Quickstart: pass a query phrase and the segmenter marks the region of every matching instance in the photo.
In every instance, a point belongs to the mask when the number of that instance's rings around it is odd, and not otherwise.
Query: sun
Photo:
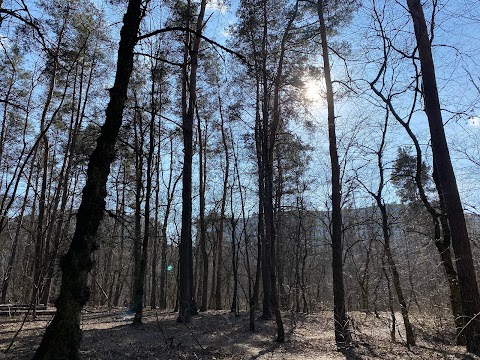
[[[321,86],[319,81],[313,80],[309,80],[304,83],[305,94],[307,100],[312,101],[319,101],[321,98]]]

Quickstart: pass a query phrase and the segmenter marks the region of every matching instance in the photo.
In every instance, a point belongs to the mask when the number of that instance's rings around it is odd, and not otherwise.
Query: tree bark
[[[451,239],[450,228],[448,223],[448,219],[446,215],[444,197],[440,190],[441,190],[437,172],[434,166],[433,177],[440,200],[440,207],[441,213],[435,220],[435,244],[439,252],[449,288],[450,292],[450,302],[456,330],[456,344],[463,346],[467,345],[463,328],[465,324],[462,314],[462,299],[458,279],[457,271],[452,260],[451,245]],[[440,225],[443,233],[440,236]]]
[[[13,273],[13,269],[15,264],[17,249],[20,237],[20,232],[23,225],[24,215],[26,208],[32,177],[33,171],[33,167],[29,172],[25,193],[22,205],[19,216],[19,222],[18,222],[13,243],[11,246],[11,252],[9,258],[8,263],[2,283],[2,288],[1,292],[0,303],[5,304],[7,299],[7,295],[10,281]]]
[[[413,22],[420,60],[424,94],[425,111],[428,119],[432,145],[432,150],[434,165],[437,171],[442,193],[444,195],[446,212],[451,232],[452,244],[456,260],[458,278],[460,290],[462,297],[462,306],[465,323],[464,331],[468,351],[480,356],[480,322],[477,317],[480,312],[480,299],[471,249],[464,213],[449,152],[443,124],[430,40],[422,5],[419,0],[406,0]]]
[[[225,123],[222,108],[222,103],[220,93],[220,86],[217,82],[217,96],[219,111],[221,122],[221,135],[225,158],[225,168],[223,182],[223,190],[221,203],[220,220],[219,230],[218,247],[218,261],[216,285],[216,303],[215,310],[222,310],[222,272],[223,252],[224,232],[224,228],[226,207],[229,173],[230,166],[229,151],[225,127]],[[232,239],[233,243],[235,240],[233,237]],[[235,257],[235,254],[231,255]]]
[[[142,243],[141,206],[142,202],[143,186],[143,130],[142,115],[135,110],[133,122],[134,134],[135,171],[135,199],[134,222],[133,256],[134,260],[133,273],[133,279],[130,311],[137,313],[142,305],[142,298],[138,297],[142,290],[138,288],[142,285],[141,271]],[[139,108],[136,93],[134,93],[134,103],[135,109]],[[134,319],[134,325],[136,320]]]
[[[324,0],[319,0],[317,6],[318,15],[320,24],[320,32],[322,43],[322,56],[323,60],[325,81],[327,92],[328,123],[329,145],[330,158],[331,162],[332,198],[332,220],[331,227],[333,284],[334,306],[335,339],[338,348],[343,348],[351,343],[351,336],[346,312],[343,270],[342,220],[341,205],[341,194],[340,169],[337,148],[337,142],[335,124],[335,119],[334,98],[330,67],[326,28],[323,11],[324,11]]]
[[[145,202],[144,229],[142,245],[142,256],[141,254],[138,282],[135,296],[138,302],[138,306],[134,317],[133,324],[142,324],[144,293],[146,292],[145,286],[146,268],[148,260],[148,247],[150,236],[150,199],[152,192],[152,176],[153,158],[155,147],[155,115],[156,113],[154,108],[152,108],[151,116],[149,124],[149,146],[147,156],[146,191],[145,192]],[[152,263],[153,267],[155,267],[156,263]]]
[[[187,45],[185,51],[183,77],[182,100],[182,121],[184,148],[184,153],[182,199],[182,215],[181,238],[179,248],[179,254],[180,258],[179,263],[179,314],[178,321],[188,323],[192,314],[197,313],[194,297],[192,239],[192,169],[193,147],[193,130],[194,114],[196,103],[196,91],[198,60],[198,56],[201,38],[197,35],[193,41],[193,46]],[[206,5],[206,0],[202,0],[196,26],[196,31],[200,34],[203,28],[203,21]],[[190,44],[190,34],[186,33],[186,44]],[[190,76],[187,76],[187,63],[190,62]],[[187,99],[187,81],[188,83],[188,102]],[[187,7],[190,8],[190,0]]]
[[[398,302],[400,306],[405,328],[407,344],[408,347],[415,345],[415,338],[409,317],[409,311],[404,297],[399,274],[391,251],[390,242],[390,232],[388,222],[388,216],[385,204],[381,201],[381,197],[380,195],[376,197],[377,205],[380,209],[382,218],[382,228],[384,243],[384,249],[390,271],[392,275],[394,288],[397,296]]]
[[[207,174],[206,169],[207,158],[205,149],[207,133],[204,140],[203,133],[201,127],[201,121],[199,115],[198,117],[197,129],[198,135],[199,171],[199,223],[200,229],[199,240],[199,244],[201,255],[201,265],[202,263],[201,274],[200,300],[201,302],[200,311],[206,311],[208,306],[208,284],[209,262],[206,247],[206,234],[205,211],[205,186]]]
[[[261,61],[262,87],[261,130],[261,143],[262,173],[263,177],[259,196],[262,198],[262,204],[264,227],[264,234],[262,238],[262,276],[263,292],[262,319],[272,319],[272,292],[271,273],[272,269],[271,258],[271,254],[273,235],[272,230],[274,230],[269,222],[269,214],[272,207],[272,193],[271,177],[274,169],[270,170],[269,138],[269,103],[270,96],[268,82],[267,57],[268,25],[267,12],[267,1],[263,1],[263,26],[262,45],[261,52],[262,56]],[[272,226],[273,224],[273,209],[272,211]]]

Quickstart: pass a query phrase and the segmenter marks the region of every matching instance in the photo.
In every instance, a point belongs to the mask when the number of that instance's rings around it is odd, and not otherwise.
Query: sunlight
[[[218,0],[213,0],[215,1],[208,2],[206,6],[207,8],[208,9],[217,11],[221,13],[226,13],[224,12],[228,11],[228,8],[224,1]]]
[[[319,81],[315,80],[309,80],[304,83],[305,92],[306,99],[313,102],[314,101],[320,101],[322,97],[321,94],[321,90],[322,88]]]

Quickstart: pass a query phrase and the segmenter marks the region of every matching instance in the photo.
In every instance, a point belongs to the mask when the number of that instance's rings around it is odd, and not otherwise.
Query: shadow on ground
[[[194,317],[188,326],[177,322],[175,313],[151,310],[145,311],[143,325],[131,326],[133,316],[121,310],[85,312],[82,316],[83,339],[81,350],[83,359],[143,359],[321,359],[345,359],[349,360],[366,359],[456,359],[471,360],[479,358],[468,355],[463,348],[449,345],[448,339],[444,338],[437,342],[429,338],[419,336],[417,346],[409,350],[403,345],[401,337],[396,343],[390,343],[388,326],[380,319],[360,313],[354,314],[356,327],[353,346],[343,351],[337,351],[334,341],[333,330],[333,323],[330,312],[308,315],[285,313],[284,318],[287,336],[285,343],[274,343],[276,332],[274,321],[256,321],[257,332],[248,331],[248,316],[245,312],[238,317],[226,311],[209,311]],[[6,319],[0,323],[0,347],[2,351],[0,359],[30,359],[39,343],[49,318],[27,322],[8,354],[3,353],[21,322],[21,319]],[[423,328],[417,333],[428,334],[428,329]]]

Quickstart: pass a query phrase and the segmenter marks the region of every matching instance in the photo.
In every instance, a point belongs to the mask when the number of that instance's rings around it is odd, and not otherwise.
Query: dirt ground
[[[436,359],[480,359],[466,353],[464,348],[450,345],[454,335],[445,319],[413,316],[413,322],[417,337],[417,345],[409,350],[404,345],[401,328],[397,331],[395,344],[390,341],[389,326],[387,315],[382,313],[379,318],[361,313],[350,313],[354,324],[354,343],[351,348],[342,352],[337,351],[334,342],[332,312],[305,315],[284,313],[284,320],[287,336],[284,344],[273,343],[275,332],[275,321],[257,321],[257,332],[248,331],[248,313],[241,313],[239,317],[225,311],[209,311],[196,316],[188,326],[176,322],[176,313],[146,310],[144,314],[144,325],[131,326],[133,316],[126,313],[124,309],[105,310],[93,309],[85,312],[82,316],[83,339],[81,349],[84,359],[230,359]],[[39,343],[50,316],[27,321],[10,350],[5,355],[5,351],[22,322],[23,317],[0,318],[0,359],[30,359]]]

